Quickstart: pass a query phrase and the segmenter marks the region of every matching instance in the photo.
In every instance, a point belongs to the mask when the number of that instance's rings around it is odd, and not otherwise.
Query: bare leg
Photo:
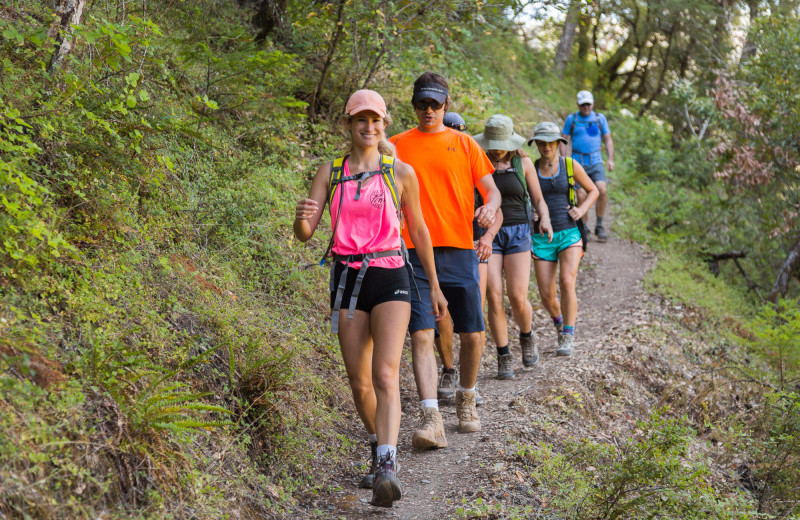
[[[559,253],[559,264],[560,268],[559,277],[559,284],[561,291],[561,312],[563,316],[565,325],[574,326],[576,322],[577,309],[576,279],[582,255],[582,251],[581,247],[571,247],[564,250]]]
[[[377,404],[372,375],[373,355],[373,343],[370,334],[370,315],[362,311],[356,310],[353,319],[347,319],[347,310],[341,310],[339,316],[339,328],[338,337],[341,351],[356,408],[363,423],[368,433],[372,434],[376,433],[375,425],[376,409]]]
[[[530,279],[530,274],[531,256],[529,251],[527,252],[516,253],[503,256],[503,269],[506,279],[506,288],[513,316],[521,332],[527,333],[531,331],[532,309],[528,296],[528,290]]]
[[[561,312],[561,305],[557,298],[556,287],[556,276],[558,263],[541,260],[534,260],[534,265],[538,288],[541,298],[544,307],[552,317],[557,317]]]
[[[437,375],[438,369],[436,363],[434,351],[434,329],[424,329],[416,331],[411,334],[412,352],[412,361],[415,379],[417,385],[418,393],[420,399],[437,399]]]
[[[595,183],[598,189],[599,193],[599,197],[597,200],[595,208],[597,217],[603,217],[607,208],[608,201],[607,194],[607,183],[604,181],[599,181]],[[586,195],[584,191],[580,189],[580,192],[584,193],[584,199]]]
[[[504,256],[499,254],[492,254],[489,258],[487,278],[487,286],[486,297],[488,304],[489,327],[497,348],[506,346],[509,342],[508,337],[507,323],[503,298],[503,268]]]
[[[450,369],[454,369],[453,338],[453,324],[448,312],[448,314],[438,322],[439,333],[439,337],[434,339],[435,345],[439,355],[443,368]]]
[[[460,357],[461,386],[465,388],[474,388],[479,370],[480,366],[480,360],[483,348],[480,331],[470,333],[460,333],[461,344]]]

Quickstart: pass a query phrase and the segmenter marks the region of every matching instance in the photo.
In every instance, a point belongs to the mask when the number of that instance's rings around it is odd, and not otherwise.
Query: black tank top
[[[501,208],[503,215],[503,220],[502,227],[529,223],[526,212],[525,191],[517,175],[513,169],[507,170],[498,170],[493,173],[493,179],[501,195]]]

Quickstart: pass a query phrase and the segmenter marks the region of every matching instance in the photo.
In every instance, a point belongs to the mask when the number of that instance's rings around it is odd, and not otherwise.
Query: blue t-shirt
[[[569,136],[574,118],[575,124],[571,137],[572,149],[572,158],[582,165],[587,166],[602,162],[601,150],[602,136],[611,133],[605,116],[592,111],[589,116],[585,117],[578,113],[571,114],[567,117],[563,128],[562,133]]]

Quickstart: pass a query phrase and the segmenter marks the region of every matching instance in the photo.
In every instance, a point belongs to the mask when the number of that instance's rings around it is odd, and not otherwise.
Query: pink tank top
[[[400,224],[392,196],[382,175],[374,175],[362,184],[360,200],[354,200],[358,185],[358,181],[349,181],[339,184],[335,187],[330,208],[332,228],[337,219],[340,197],[343,189],[344,199],[342,203],[342,211],[335,234],[332,251],[339,255],[362,254],[390,250],[399,250],[401,246]],[[372,259],[368,265],[386,268],[398,268],[404,265],[404,259],[400,255]],[[350,176],[348,161],[344,160],[344,176]],[[356,269],[361,266],[361,261],[348,263]]]

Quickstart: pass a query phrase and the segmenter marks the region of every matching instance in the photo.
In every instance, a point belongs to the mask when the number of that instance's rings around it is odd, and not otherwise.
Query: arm
[[[614,146],[612,138],[610,132],[604,135],[603,138],[608,156],[608,163],[607,161],[609,171],[614,171],[615,164],[614,159]]]
[[[475,249],[479,260],[485,260],[492,254],[493,248],[492,244],[494,238],[502,225],[503,219],[502,211],[499,207],[496,212],[494,222],[480,238],[479,240],[475,242]]]
[[[571,143],[571,133],[569,134],[566,132],[571,132],[573,114],[569,114],[565,120],[564,126],[560,135],[570,143]],[[559,141],[558,147],[560,155],[566,157],[567,155],[567,144]]]
[[[478,221],[479,227],[490,227],[494,221],[497,212],[500,207],[501,201],[501,195],[494,182],[492,174],[482,176],[479,180],[477,186],[485,202],[483,206],[479,207],[475,212],[474,216]]]
[[[591,207],[596,201],[599,196],[599,192],[594,182],[590,179],[581,165],[573,161],[573,175],[576,183],[582,187],[588,193],[583,203],[576,207],[572,207],[569,211],[569,216],[575,221],[581,218]]]
[[[296,215],[293,227],[294,235],[302,242],[306,242],[313,234],[320,221],[328,193],[328,184],[330,177],[330,163],[325,163],[319,167],[312,182],[309,197],[305,199],[301,199],[296,206]]]
[[[440,289],[435,267],[431,238],[422,213],[419,200],[419,183],[413,168],[409,165],[395,160],[395,173],[400,193],[402,212],[405,218],[410,236],[424,270],[429,280],[432,306],[432,312],[438,321],[446,315],[447,303]]]
[[[539,216],[539,226],[540,234],[547,234],[549,241],[552,240],[553,233],[550,221],[549,210],[543,197],[540,184],[535,169],[535,165],[529,157],[522,158],[523,169],[528,189],[533,205]]]
[[[566,157],[567,157],[567,145],[559,140],[558,148],[559,150],[559,155]],[[571,142],[570,140],[570,136],[566,134],[562,133],[561,136]]]

